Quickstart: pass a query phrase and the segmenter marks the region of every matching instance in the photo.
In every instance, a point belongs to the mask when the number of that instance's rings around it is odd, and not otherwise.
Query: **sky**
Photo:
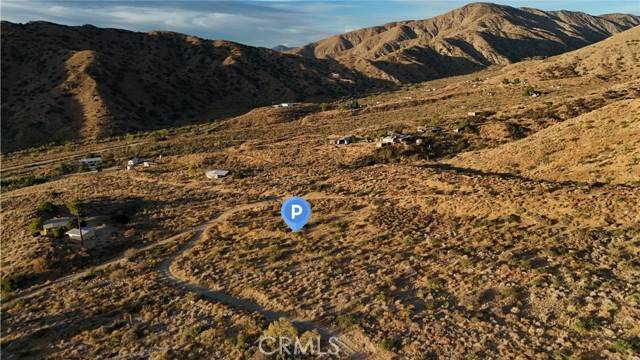
[[[381,1],[351,0],[317,1],[266,0],[240,1],[73,1],[1,0],[0,5],[0,19],[23,23],[36,20],[42,20],[69,25],[91,24],[100,27],[111,27],[145,32],[159,30],[180,32],[208,39],[224,39],[255,46],[272,47],[277,45],[300,46],[333,35],[365,27],[380,25],[393,21],[430,18],[474,1],[393,0]],[[625,0],[621,1],[603,0],[598,1],[586,0],[497,0],[492,2],[518,7],[530,7],[546,10],[565,10],[580,11],[595,15],[607,13],[629,13],[640,15],[640,0]]]

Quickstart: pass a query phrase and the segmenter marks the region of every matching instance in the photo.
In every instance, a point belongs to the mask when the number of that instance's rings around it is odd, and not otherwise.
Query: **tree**
[[[55,208],[55,207],[51,202],[47,201],[45,201],[38,206],[38,211],[51,213],[54,212]]]
[[[41,229],[43,225],[43,221],[41,217],[36,217],[31,221],[29,225],[29,229],[32,235],[35,236],[39,234]]]
[[[535,94],[536,92],[536,91],[533,86],[527,86],[524,90],[523,92],[523,96],[531,96]]]
[[[81,226],[81,221],[80,217],[82,212],[82,208],[81,210],[82,205],[79,199],[74,199],[69,202],[66,205],[69,211],[72,215],[76,216],[77,224],[80,235],[80,241],[81,239],[80,245],[84,247],[84,241]]]

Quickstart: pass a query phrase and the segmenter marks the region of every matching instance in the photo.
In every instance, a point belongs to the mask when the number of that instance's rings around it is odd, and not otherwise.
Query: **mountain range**
[[[468,5],[431,19],[397,22],[338,35],[295,49],[279,48],[275,50],[248,46],[224,40],[208,40],[171,32],[143,33],[89,26],[67,26],[44,22],[19,24],[2,21],[2,153],[55,142],[59,143],[81,139],[98,139],[132,132],[162,128],[212,120],[245,112],[256,107],[283,102],[320,101],[392,87],[396,85],[467,73],[492,65],[503,65],[529,58],[551,56],[593,43],[640,24],[640,17],[622,14],[596,16],[566,11],[550,12],[482,3]]]
[[[491,65],[504,65],[534,57],[547,57],[579,48],[602,40],[614,34],[640,24],[640,17],[626,14],[613,14],[594,16],[579,12],[563,11],[545,11],[529,8],[521,8],[485,3],[473,3],[436,17],[424,20],[394,22],[379,26],[362,29],[330,37],[293,50],[292,52],[313,59],[334,59],[347,66],[372,76],[398,82],[413,82],[466,73]]]

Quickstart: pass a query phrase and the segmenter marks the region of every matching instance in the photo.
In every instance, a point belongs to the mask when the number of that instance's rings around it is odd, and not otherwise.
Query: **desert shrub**
[[[631,350],[629,345],[627,342],[623,341],[616,341],[609,346],[609,350],[614,353],[622,354],[623,355],[627,355],[630,350]]]
[[[11,292],[25,285],[27,278],[24,274],[18,274],[16,275],[8,275],[3,277],[0,281],[0,289],[4,292]]]
[[[351,109],[356,109],[360,108],[360,105],[356,99],[353,99],[346,104],[345,104],[344,108],[348,110]]]
[[[502,84],[508,85],[509,83],[510,85],[510,80],[507,78],[503,78],[502,80]]]
[[[76,171],[77,167],[72,163],[62,163],[58,165],[57,170],[57,174],[59,175],[63,175],[70,174]]]
[[[81,216],[82,212],[82,204],[79,199],[73,199],[66,204],[66,206],[71,214],[75,216]]]
[[[536,92],[535,88],[532,86],[527,86],[523,91],[523,96],[531,96],[535,94]]]
[[[55,238],[59,238],[63,237],[65,233],[65,229],[63,228],[53,228],[49,233],[51,237]]]
[[[513,287],[504,287],[499,290],[499,294],[504,298],[514,298],[518,296],[519,295],[519,291],[517,288]]]
[[[582,333],[587,332],[598,329],[599,327],[599,323],[598,319],[594,318],[580,318],[575,320],[573,327],[577,332]]]
[[[48,177],[40,176],[37,177],[33,175],[23,176],[13,177],[5,179],[0,180],[0,187],[2,187],[4,191],[7,191],[30,186],[38,184],[44,183],[50,180]]]
[[[346,315],[342,315],[337,317],[336,321],[339,328],[344,331],[348,331],[349,330],[355,326],[359,325],[360,322],[356,315],[352,314],[348,314]]]
[[[382,340],[380,344],[381,348],[387,351],[397,351],[401,344],[400,338],[392,337],[391,338],[387,338]]]
[[[37,217],[33,219],[32,219],[29,225],[29,230],[32,235],[35,236],[39,235],[42,227],[43,225],[43,221],[41,217]]]
[[[511,82],[516,85],[520,83],[520,79],[518,78],[516,78]]]
[[[370,165],[384,163],[390,163],[396,161],[400,157],[401,153],[399,147],[395,146],[386,146],[388,147],[377,148],[369,157],[366,162]]]
[[[436,126],[441,123],[441,119],[436,115],[428,117],[430,116],[422,118],[418,120],[418,125],[421,126],[431,125],[432,126]]]
[[[330,109],[329,104],[325,103],[321,103],[320,106],[321,111],[326,111]]]
[[[264,346],[267,347],[275,346],[278,342],[278,338],[286,338],[290,339],[292,343],[291,346],[295,343],[295,339],[298,334],[298,331],[291,321],[285,318],[281,318],[269,324],[268,328],[262,333],[262,338],[271,338],[275,339],[275,342],[268,341],[264,341]]]
[[[231,175],[233,179],[241,179],[253,176],[255,172],[254,170],[250,169],[237,169],[239,170],[233,172],[232,175]]]
[[[47,212],[49,213],[54,212],[55,209],[55,205],[48,201],[46,201],[39,204],[37,210],[41,212]]]
[[[463,130],[469,128],[471,124],[469,119],[462,119],[457,125],[457,129],[459,130]]]
[[[195,326],[194,326],[184,330],[181,335],[184,341],[195,341],[197,337],[203,330],[201,326],[197,325]]]
[[[261,334],[265,337],[269,336],[274,338],[283,337],[287,337],[291,339],[296,338],[298,331],[291,321],[285,318],[281,318],[269,324],[268,328]]]

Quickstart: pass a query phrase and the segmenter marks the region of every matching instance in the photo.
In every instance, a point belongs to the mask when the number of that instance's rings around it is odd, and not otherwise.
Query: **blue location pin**
[[[306,200],[301,197],[291,197],[284,202],[281,208],[281,215],[285,222],[293,232],[298,232],[307,223],[311,216],[311,206]]]

